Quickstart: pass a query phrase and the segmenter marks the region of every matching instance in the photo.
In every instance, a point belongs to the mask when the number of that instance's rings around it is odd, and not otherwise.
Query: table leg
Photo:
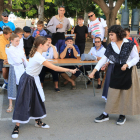
[[[86,77],[85,79],[85,84],[86,90],[87,88]],[[83,65],[84,72],[84,76],[85,74],[85,67]]]
[[[93,89],[94,97],[95,95],[95,90],[94,83],[94,79],[92,79]],[[91,71],[93,71],[92,66],[91,64]]]

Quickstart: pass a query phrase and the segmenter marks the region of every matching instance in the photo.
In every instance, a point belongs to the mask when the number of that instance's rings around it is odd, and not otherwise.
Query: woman
[[[109,28],[108,33],[109,31],[109,37],[111,41],[106,50],[105,54],[102,58],[98,63],[93,71],[89,76],[92,79],[96,71],[100,71],[99,70],[108,60],[108,58],[110,62],[114,63],[114,67],[113,71],[111,75],[110,83],[108,93],[108,97],[107,102],[105,108],[105,112],[102,113],[99,117],[95,118],[95,122],[101,122],[109,120],[109,115],[107,114],[120,114],[118,121],[117,119],[117,124],[121,125],[125,123],[126,119],[125,115],[135,115],[140,114],[140,105],[139,82],[137,73],[136,66],[135,66],[139,60],[139,58],[136,45],[131,41],[130,41],[125,38],[126,34],[124,30],[121,26],[117,25],[114,25]]]

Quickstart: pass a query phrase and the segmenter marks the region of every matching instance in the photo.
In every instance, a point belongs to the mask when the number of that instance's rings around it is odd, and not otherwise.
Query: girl
[[[111,42],[108,46],[106,50],[105,54],[102,58],[98,63],[93,71],[88,77],[93,78],[94,75],[96,71],[97,71],[105,64],[108,59],[113,63],[114,63],[114,67],[111,76],[108,94],[108,97],[107,102],[105,108],[105,112],[95,119],[95,122],[101,122],[109,120],[109,116],[108,113],[113,114],[120,114],[119,119],[118,119],[116,124],[121,125],[125,123],[126,119],[125,115],[135,115],[140,114],[140,96],[139,92],[140,88],[139,85],[139,81],[137,71],[135,66],[139,60],[139,58],[136,45],[131,41],[129,41],[125,38],[126,34],[122,27],[119,25],[114,25],[109,28],[108,33],[109,31],[109,37],[111,40]]]
[[[46,111],[44,103],[45,99],[44,93],[38,76],[41,71],[42,67],[45,66],[56,71],[65,72],[70,72],[74,74],[76,72],[76,68],[75,70],[72,70],[55,66],[46,60],[42,55],[42,53],[47,51],[48,45],[48,43],[46,37],[45,37],[40,36],[35,39],[33,48],[31,49],[29,61],[26,71],[22,76],[19,83],[18,92],[15,107],[14,111],[13,118],[12,122],[16,122],[16,125],[12,133],[12,138],[18,138],[19,131],[19,127],[20,123],[28,123],[30,119],[35,119],[35,126],[38,127],[45,128],[49,128],[49,126],[44,123],[42,123],[41,119],[45,117],[46,117]]]
[[[27,62],[26,58],[24,54],[24,51],[20,49],[17,47],[19,44],[20,39],[17,34],[12,34],[10,37],[11,44],[9,48],[6,48],[6,52],[8,60],[8,61],[10,65],[8,80],[8,93],[9,105],[9,109],[8,107],[7,112],[12,112],[13,109],[12,104],[12,100],[15,100],[16,98],[17,93],[17,89],[16,85],[20,84],[19,83],[19,80],[21,76],[24,72],[25,70],[24,66],[26,66]]]

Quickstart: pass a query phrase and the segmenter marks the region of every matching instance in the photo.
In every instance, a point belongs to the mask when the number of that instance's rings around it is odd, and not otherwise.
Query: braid
[[[33,46],[30,52],[29,57],[33,57],[37,50],[37,47],[35,46]]]

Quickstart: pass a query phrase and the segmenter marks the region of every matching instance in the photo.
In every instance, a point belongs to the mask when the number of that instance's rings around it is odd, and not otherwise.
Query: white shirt
[[[6,48],[6,52],[8,60],[8,63],[12,65],[17,65],[23,63],[23,60],[21,59],[25,59],[25,55],[23,50],[21,50],[17,47],[11,45],[9,48]]]
[[[18,46],[17,47],[23,50],[24,49],[24,45],[23,38],[21,38]]]
[[[128,65],[129,70],[132,66],[136,65],[139,60],[139,57],[136,45],[135,44],[130,54],[126,63],[127,65],[128,63]],[[104,55],[100,60],[95,67],[96,70],[97,68],[98,72],[102,66],[107,62],[108,58]],[[115,42],[111,42],[112,47],[114,51],[118,54],[120,54],[121,49],[124,42],[130,42],[125,38],[124,37],[120,50],[119,49]],[[120,63],[121,65],[121,62]]]
[[[26,73],[32,76],[38,76],[39,75],[41,71],[43,66],[42,63],[47,60],[42,56],[43,55],[38,52],[36,52],[33,57],[29,58],[29,62],[27,67],[26,68]]]
[[[49,47],[47,51],[42,53],[42,56],[46,58],[44,59],[53,59],[54,57],[54,52],[52,47]],[[57,52],[57,48],[55,46],[55,48]]]
[[[103,41],[105,30],[104,28],[107,27],[106,21],[102,18],[101,19],[100,17],[101,21],[100,23],[99,19],[98,17],[95,21],[91,21],[89,24],[89,33],[90,31],[92,36],[93,35],[96,37],[100,37],[101,39],[101,41]],[[95,43],[95,39],[93,39],[93,43]]]
[[[96,48],[97,47],[92,47],[88,54],[98,57],[103,57],[106,50],[103,46],[103,44],[99,49],[98,51]]]

